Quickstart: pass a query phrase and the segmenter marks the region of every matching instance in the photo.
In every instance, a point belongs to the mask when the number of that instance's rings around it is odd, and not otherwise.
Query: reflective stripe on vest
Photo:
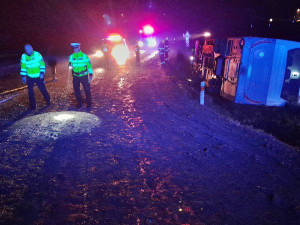
[[[86,55],[80,51],[81,52],[75,53],[73,53],[69,58],[69,65],[70,63],[73,69],[73,75],[76,76],[81,77],[86,75],[89,73],[93,73],[91,63],[87,55]]]
[[[21,68],[20,75],[22,76],[26,76],[26,75],[32,78],[37,78],[40,76],[40,72],[45,72],[45,63],[40,53],[39,53],[35,51],[30,56],[24,53],[21,58]]]

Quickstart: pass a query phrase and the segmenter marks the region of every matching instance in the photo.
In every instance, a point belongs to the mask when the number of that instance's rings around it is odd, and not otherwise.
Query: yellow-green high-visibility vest
[[[81,52],[75,53],[73,53],[69,58],[69,63],[72,67],[72,73],[74,76],[81,77],[87,75],[88,73],[91,74],[93,73],[92,66],[89,57],[85,54],[80,51]]]
[[[39,77],[41,72],[44,73],[45,73],[45,63],[43,59],[43,58],[39,52],[33,51],[33,52],[30,56],[25,53],[22,55],[21,60],[21,68],[20,75],[23,76],[27,76],[33,78],[37,78]]]

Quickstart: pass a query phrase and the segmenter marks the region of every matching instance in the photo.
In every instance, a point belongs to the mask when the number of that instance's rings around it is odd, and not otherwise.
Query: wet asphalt
[[[72,80],[68,70],[66,61],[61,62],[57,69],[58,82],[48,82],[46,85],[51,97],[52,106],[46,107],[42,97],[36,88],[37,110],[28,110],[27,90],[18,91],[16,96],[0,105],[0,124],[1,128],[0,149],[0,224],[177,224],[205,224],[209,225],[228,224],[270,224],[295,225],[300,223],[300,155],[299,151],[260,131],[242,125],[223,116],[221,111],[217,111],[206,105],[200,106],[197,92],[189,85],[184,70],[175,65],[173,58],[165,69],[160,67],[158,56],[144,53],[142,67],[136,67],[132,60],[124,68],[113,64],[110,70],[104,70],[98,58],[91,57],[95,75],[91,85],[93,104],[92,109],[87,109],[85,104],[82,108],[77,109],[72,87]]]

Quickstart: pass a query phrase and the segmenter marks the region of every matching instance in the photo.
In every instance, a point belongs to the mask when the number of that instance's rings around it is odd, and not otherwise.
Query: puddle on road
[[[13,135],[19,139],[44,140],[54,140],[65,137],[90,133],[93,128],[101,124],[101,120],[96,116],[92,114],[83,112],[69,111],[63,111],[61,112],[54,112],[46,113],[28,117],[18,121],[9,128]]]
[[[126,95],[125,96],[123,100],[123,104],[124,109],[122,112],[121,118],[124,122],[127,127],[131,128],[135,128],[140,126],[143,125],[143,119],[139,116],[135,115],[137,111],[137,110],[134,106],[135,100],[131,93],[130,93]]]
[[[98,84],[101,79],[103,79],[103,75],[105,70],[104,69],[99,67],[100,68],[96,68],[94,69],[93,82],[92,80],[91,85],[93,85],[93,86]]]
[[[122,79],[121,77],[119,83],[118,81],[118,86],[120,89],[123,88],[123,87],[125,83],[125,78],[122,77]]]
[[[141,63],[144,63],[148,61],[153,58],[159,53],[157,49],[156,51],[152,52],[151,54],[141,61]]]
[[[105,71],[104,70],[103,68],[97,68],[95,69],[94,70],[94,74],[99,75],[97,74],[101,74]]]

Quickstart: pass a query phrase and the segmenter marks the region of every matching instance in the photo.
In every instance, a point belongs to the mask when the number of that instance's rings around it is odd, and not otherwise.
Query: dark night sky
[[[250,24],[254,24],[255,27],[261,27],[258,29],[264,30],[269,18],[273,18],[283,22],[292,18],[293,14],[300,5],[299,1],[289,0],[282,1],[260,0],[245,0],[235,1],[229,0],[225,1],[217,0],[105,0],[53,0],[49,1],[35,0],[6,0],[1,4],[0,25],[1,38],[0,41],[0,50],[7,49],[21,48],[27,42],[39,47],[44,47],[53,44],[67,45],[69,42],[76,41],[84,42],[90,44],[97,41],[101,35],[106,33],[108,28],[104,25],[103,14],[107,13],[114,18],[115,28],[122,32],[128,37],[136,32],[143,23],[148,22],[153,23],[158,33],[167,33],[175,36],[180,34],[187,29],[194,33],[199,33],[209,29],[216,37],[236,36],[240,35],[249,36],[253,34],[249,31]],[[121,15],[122,12],[124,16],[122,20]],[[296,39],[292,37],[289,39]]]

